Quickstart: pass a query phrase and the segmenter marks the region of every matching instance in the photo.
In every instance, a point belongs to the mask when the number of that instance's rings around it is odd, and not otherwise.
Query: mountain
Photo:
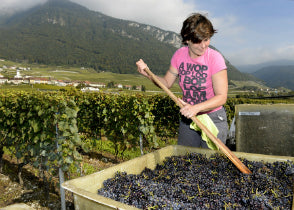
[[[252,74],[256,77],[266,82],[266,85],[276,88],[280,87],[284,87],[290,89],[294,91],[294,65],[290,65],[288,66],[270,66],[262,68],[259,70],[253,73]]]
[[[258,64],[244,65],[236,66],[241,72],[250,73],[256,72],[257,71],[261,69],[261,68],[273,66],[283,66],[294,65],[294,60],[289,60],[283,59],[285,60],[278,60],[266,62]]]
[[[46,3],[9,17],[0,18],[0,57],[10,60],[53,65],[68,65],[88,67],[94,68],[97,72],[104,71],[108,71],[116,73],[137,73],[135,63],[138,59],[143,58],[150,68],[156,74],[164,74],[170,64],[170,60],[175,50],[181,46],[181,41],[180,36],[176,33],[162,30],[156,27],[131,21],[123,20],[110,17],[99,12],[95,12],[75,3],[65,0],[51,0]],[[257,80],[251,76],[240,72],[226,59],[228,70],[229,80]]]
[[[91,67],[98,71],[109,71],[117,73],[132,73],[136,72],[135,63],[142,56],[150,66],[157,73],[165,71],[169,64],[169,60],[176,48],[166,41],[173,38],[173,33],[166,32],[166,39],[160,41],[151,35],[156,28],[152,28],[148,26],[109,17],[100,13],[91,11],[84,7],[66,0],[60,1],[61,0],[51,1],[45,4],[15,15],[2,24],[0,36],[0,56],[10,60],[24,60],[37,63],[61,65],[75,65]]]

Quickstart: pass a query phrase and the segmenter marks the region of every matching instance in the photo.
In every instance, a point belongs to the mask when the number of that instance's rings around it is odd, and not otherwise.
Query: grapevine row
[[[3,153],[3,147],[9,148],[11,156],[15,156],[18,160],[24,164],[29,163],[38,168],[49,170],[61,167],[63,171],[67,171],[74,162],[77,166],[81,159],[80,148],[84,149],[84,145],[81,139],[81,134],[86,137],[98,139],[102,136],[106,136],[114,144],[116,155],[120,155],[127,150],[139,146],[139,137],[143,135],[144,147],[149,148],[153,148],[158,146],[157,138],[166,139],[177,136],[177,132],[180,114],[179,109],[170,98],[164,95],[157,95],[147,96],[143,94],[108,94],[100,92],[96,93],[84,93],[76,91],[60,92],[44,92],[2,91],[0,94],[0,159]],[[234,109],[236,104],[253,103],[276,103],[276,101],[253,100],[240,98],[236,99],[229,99],[225,105],[227,112],[229,123],[234,115]]]

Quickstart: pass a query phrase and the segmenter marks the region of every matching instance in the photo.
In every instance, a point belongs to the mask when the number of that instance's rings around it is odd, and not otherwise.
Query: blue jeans
[[[201,137],[201,132],[198,132],[190,128],[190,124],[193,120],[183,117],[185,116],[181,116],[180,124],[179,126],[178,145],[180,145],[196,147],[208,148],[207,144],[206,143]],[[208,115],[212,120],[215,124],[219,131],[217,138],[219,138],[225,145],[226,141],[228,132],[228,126],[226,113],[224,108],[223,108],[219,110],[208,114]]]

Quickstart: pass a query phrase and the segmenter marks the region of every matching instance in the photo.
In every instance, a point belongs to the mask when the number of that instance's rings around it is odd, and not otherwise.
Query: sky
[[[91,10],[100,12],[106,15],[121,19],[134,21],[158,27],[164,30],[180,33],[183,21],[192,13],[199,12],[206,15],[210,19],[217,31],[211,40],[211,44],[215,47],[235,66],[254,64],[278,60],[294,60],[294,0],[192,0],[93,0],[70,0],[84,6]],[[47,0],[0,0],[0,12],[13,10],[26,9],[40,3],[44,3]]]

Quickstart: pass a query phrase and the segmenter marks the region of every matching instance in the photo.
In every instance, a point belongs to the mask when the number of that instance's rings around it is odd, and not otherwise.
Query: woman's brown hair
[[[181,28],[182,43],[187,46],[187,41],[190,41],[194,43],[199,43],[203,40],[212,37],[216,31],[213,27],[213,26],[209,19],[203,15],[198,13],[195,13],[191,15],[183,22],[182,30]]]

